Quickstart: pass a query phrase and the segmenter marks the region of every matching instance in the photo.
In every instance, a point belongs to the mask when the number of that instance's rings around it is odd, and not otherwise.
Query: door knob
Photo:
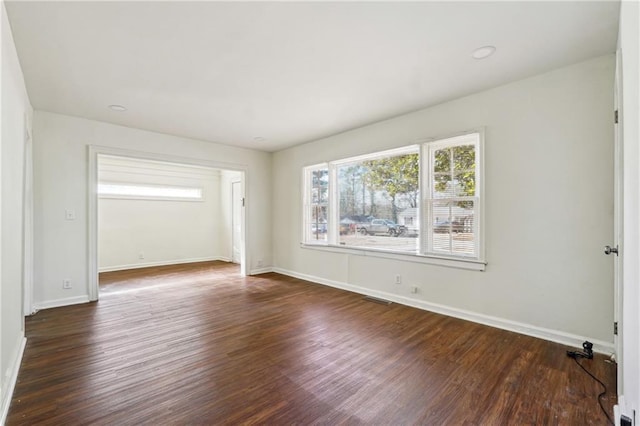
[[[616,253],[614,254],[618,255],[618,247],[612,248],[613,247],[606,245],[608,246],[605,246],[604,252],[606,255],[610,255],[612,253]]]

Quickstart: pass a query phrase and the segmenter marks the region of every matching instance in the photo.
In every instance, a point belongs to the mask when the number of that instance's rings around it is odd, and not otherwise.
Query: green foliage
[[[419,160],[417,152],[416,154],[411,154],[368,161],[364,162],[364,165],[367,169],[365,176],[366,181],[373,189],[385,191],[392,199],[401,194],[405,194],[417,192],[419,188]]]
[[[387,197],[391,202],[393,220],[397,221],[398,206],[408,201],[412,207],[417,207],[420,185],[419,153],[408,154],[366,161],[339,167],[338,174],[340,193],[340,215],[345,216],[358,214],[365,215],[365,207],[368,207],[370,216],[376,216],[380,206],[375,202],[376,194]],[[475,196],[476,189],[475,174],[475,145],[465,145],[437,150],[434,155],[434,190],[447,197]],[[467,208],[469,201],[458,201],[460,207]]]
[[[474,196],[476,192],[475,167],[475,147],[472,145],[463,145],[436,151],[434,157],[434,167],[435,191],[444,194],[451,196]]]
[[[415,199],[419,190],[419,155],[416,153],[363,162],[363,166],[367,169],[364,175],[365,183],[374,190],[384,191],[392,201],[393,220],[397,222],[397,209],[396,200],[398,195],[406,194]]]

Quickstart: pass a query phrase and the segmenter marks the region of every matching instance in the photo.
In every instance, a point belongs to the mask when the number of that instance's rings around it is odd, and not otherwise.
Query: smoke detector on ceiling
[[[493,54],[494,54],[496,50],[495,46],[494,46],[489,45],[478,48],[472,52],[472,56],[474,59],[478,59],[478,60],[487,58]]]

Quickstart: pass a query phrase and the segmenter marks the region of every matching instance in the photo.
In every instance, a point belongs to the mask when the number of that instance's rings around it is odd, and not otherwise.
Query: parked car
[[[399,225],[392,221],[387,219],[373,219],[372,221],[366,224],[359,224],[358,232],[364,235],[381,235],[398,236],[402,234],[406,231],[406,227],[402,225]]]
[[[447,219],[445,220],[437,220],[434,224],[433,231],[436,233],[449,233],[450,231],[454,233],[473,232],[473,216],[469,216],[459,217],[451,221]]]

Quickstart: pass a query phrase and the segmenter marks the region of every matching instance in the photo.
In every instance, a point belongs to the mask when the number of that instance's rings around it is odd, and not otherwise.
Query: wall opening
[[[89,242],[89,292],[91,300],[97,300],[100,290],[100,273],[212,261],[237,262],[240,275],[247,275],[246,230],[244,199],[246,171],[211,162],[158,155],[148,155],[104,148],[90,147]],[[238,200],[241,204],[239,209],[233,203]]]

